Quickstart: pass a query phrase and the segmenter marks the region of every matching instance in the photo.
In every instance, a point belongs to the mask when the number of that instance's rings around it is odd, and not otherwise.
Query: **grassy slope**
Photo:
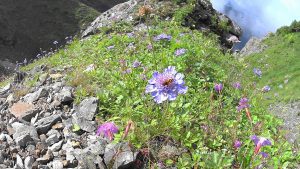
[[[273,143],[273,147],[265,147],[264,150],[270,154],[271,158],[265,160],[269,166],[281,166],[290,162],[291,167],[297,158],[293,156],[290,145],[284,139],[277,127],[281,122],[265,112],[266,107],[261,104],[262,93],[253,93],[254,88],[246,87],[241,90],[236,90],[231,87],[233,77],[237,77],[236,72],[242,72],[242,66],[232,56],[222,54],[219,50],[215,38],[203,36],[201,33],[168,23],[162,23],[150,31],[135,33],[134,38],[130,38],[124,33],[101,34],[93,36],[86,40],[73,42],[70,46],[49,58],[44,58],[26,67],[27,71],[38,64],[46,64],[50,67],[73,66],[73,71],[68,73],[69,85],[76,87],[76,98],[78,103],[82,98],[89,96],[97,96],[100,100],[100,112],[97,118],[101,121],[114,121],[122,130],[129,119],[134,122],[135,128],[127,139],[137,147],[144,147],[148,140],[158,135],[167,135],[175,139],[183,146],[187,147],[192,154],[192,158],[187,154],[180,157],[177,164],[180,168],[198,165],[203,168],[230,167],[234,161],[243,168],[248,168],[251,162],[253,167],[261,163],[260,155],[252,159],[254,146],[249,137],[254,134],[270,138]],[[186,86],[190,87],[186,95],[180,95],[175,101],[159,105],[155,104],[150,96],[144,93],[148,81],[140,78],[145,75],[146,79],[150,79],[154,71],[162,72],[169,65],[175,66],[177,70],[185,75]],[[239,99],[246,95],[250,100],[253,122],[261,125],[252,125],[247,119],[244,112],[237,113],[236,108]],[[172,41],[153,42],[152,38],[161,33],[166,33],[172,35]],[[225,86],[221,96],[214,92],[213,85],[222,82]],[[179,57],[174,56],[174,51],[179,48],[186,48],[188,53]],[[239,152],[233,148],[233,142],[238,139],[244,143]],[[96,69],[91,72],[83,72],[89,64],[96,64]],[[141,61],[144,68],[133,68],[132,63],[136,60]],[[147,45],[153,43],[154,50],[148,50]],[[128,74],[121,73],[128,69],[133,71]],[[246,79],[241,83],[249,84],[250,80]],[[107,49],[110,45],[114,45],[114,49]],[[172,164],[172,161],[166,159],[166,163]],[[126,64],[120,64],[123,59]],[[117,26],[119,31],[122,26]],[[119,140],[120,134],[115,139]]]
[[[271,100],[267,102],[282,101],[287,102],[293,100],[300,100],[300,37],[300,33],[289,33],[291,34],[279,35],[277,34],[269,37],[263,42],[269,46],[266,50],[260,53],[249,56],[245,59],[244,63],[248,65],[247,69],[251,70],[256,67],[261,69],[263,73],[262,78],[258,80],[252,76],[254,76],[251,71],[246,73],[246,77],[258,82],[257,83],[257,88],[261,89],[264,85],[268,85],[271,87],[271,91],[265,95]]]

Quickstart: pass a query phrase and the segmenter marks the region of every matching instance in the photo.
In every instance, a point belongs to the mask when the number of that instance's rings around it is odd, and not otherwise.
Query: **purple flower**
[[[253,69],[254,74],[261,78],[262,74],[262,71],[260,69],[256,68]]]
[[[125,65],[126,67],[126,60],[124,59],[120,59],[119,61],[120,65],[124,67]]]
[[[217,84],[215,84],[214,88],[216,92],[221,93],[221,92],[223,88],[223,84],[221,83]]]
[[[157,103],[161,103],[167,100],[171,101],[175,100],[178,94],[185,94],[187,91],[187,86],[184,86],[184,75],[180,73],[177,73],[174,66],[169,66],[169,67],[165,69],[163,73],[155,72],[153,73],[153,77],[147,82],[149,83],[146,87],[146,93],[151,93],[152,97],[153,97],[155,102]]]
[[[178,49],[174,52],[175,56],[180,56],[186,53],[186,49],[182,48]]]
[[[125,74],[129,74],[132,73],[132,69],[129,68],[125,70],[121,73]]]
[[[147,47],[148,50],[152,50],[153,48],[152,44],[148,44]]]
[[[127,36],[130,38],[134,37],[134,33],[132,32],[128,33],[127,32]]]
[[[262,152],[258,153],[261,154],[263,158],[268,158],[269,157],[268,153]]]
[[[240,111],[241,111],[242,109],[249,108],[248,99],[246,98],[242,98],[241,100],[240,98],[239,104],[237,110]]]
[[[103,135],[111,140],[113,140],[114,134],[118,132],[118,129],[116,125],[112,122],[107,122],[103,124],[98,127],[96,134],[98,136]]]
[[[256,155],[258,153],[261,147],[269,145],[272,145],[271,141],[263,137],[257,137],[256,135],[252,135],[254,136],[251,136],[251,140],[254,142],[256,147],[255,146],[255,151],[254,151]]]
[[[237,149],[241,147],[242,144],[243,143],[238,140],[237,139],[234,143],[234,147]]]
[[[235,82],[232,86],[236,89],[241,89],[241,85],[240,82]]]
[[[107,49],[110,50],[114,48],[116,46],[112,45],[110,46],[108,46]]]
[[[135,68],[140,67],[141,66],[141,62],[140,62],[137,60],[135,60],[132,65],[134,69]]]
[[[158,36],[154,37],[154,41],[156,41],[165,40],[170,41],[172,37],[173,36],[169,35],[162,33],[164,34],[156,35]]]
[[[262,90],[264,92],[269,92],[271,90],[270,86],[267,85],[263,87]]]

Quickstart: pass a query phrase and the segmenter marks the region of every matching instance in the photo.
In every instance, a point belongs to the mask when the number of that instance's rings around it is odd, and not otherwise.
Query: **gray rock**
[[[19,154],[17,154],[16,157],[16,163],[14,167],[16,169],[23,169],[24,167],[23,161]]]
[[[53,164],[53,169],[63,169],[63,165],[62,161],[56,160],[54,162],[53,160],[52,166]]]
[[[44,88],[40,88],[39,90],[33,93],[30,93],[24,96],[24,101],[28,103],[32,103],[36,101],[42,97],[47,97],[48,95],[48,90],[47,90]]]
[[[51,169],[49,166],[45,165],[38,165],[38,169]]]
[[[91,121],[87,120],[86,119],[82,117],[78,117],[75,115],[74,114],[72,119],[74,125],[75,124],[81,127],[80,128],[80,129],[91,133],[92,131],[93,133],[96,129],[97,125],[95,121]]]
[[[75,161],[74,150],[74,149],[70,140],[68,140],[62,147],[62,151],[63,149],[66,153],[66,160],[72,163],[73,161],[74,159]]]
[[[5,94],[10,91],[11,85],[12,84],[7,84],[5,87],[1,88],[0,89],[0,96]]]
[[[97,112],[98,108],[98,104],[99,100],[97,98],[93,97],[90,98],[88,98],[84,100],[79,104],[78,108],[78,112],[76,113],[77,117],[81,117],[91,121],[91,119],[92,121]]]
[[[81,149],[75,149],[73,153],[74,153],[74,155],[78,161],[78,168],[83,169],[96,169],[96,164],[94,162],[95,156],[97,156],[89,152],[85,152]]]
[[[113,163],[114,168],[118,168],[121,164],[122,165],[126,164],[134,160],[134,155],[128,143],[119,143],[117,144],[111,143],[106,146],[104,156],[104,161],[106,165],[112,165]],[[121,153],[118,155],[117,156],[116,155],[116,154],[120,149],[122,153]],[[112,160],[115,156],[117,157],[115,159],[116,159],[114,163],[113,162]]]
[[[104,139],[98,136],[93,135],[89,135],[87,139],[87,148],[86,146],[85,151],[89,151],[93,153],[93,154],[97,154],[104,155],[106,144],[107,146],[107,141]]]
[[[60,139],[60,137],[58,135],[54,134],[50,136],[45,140],[45,141],[48,146],[54,145],[53,144],[58,142]]]
[[[52,129],[48,131],[46,135],[49,137],[49,136],[54,135],[58,135],[56,136],[60,138],[61,136],[61,134],[59,132],[59,131]]]
[[[78,168],[81,169],[96,169],[96,164],[98,164],[98,166],[100,169],[105,168],[105,166],[103,162],[103,160],[99,155],[95,154],[88,150],[84,149],[85,150],[79,149],[75,149],[73,153],[76,158],[78,161]]]
[[[43,118],[37,121],[38,122],[34,125],[36,125],[36,130],[37,128],[38,133],[47,133],[49,129],[50,129],[52,125],[59,121],[61,118],[62,117],[58,114],[54,114],[56,115],[53,115],[49,117]]]
[[[32,169],[33,164],[34,162],[34,158],[31,156],[27,156],[24,161],[25,166],[24,164],[25,169]]]
[[[133,161],[134,159],[134,153],[131,151],[124,151],[126,152],[117,153],[119,154],[115,157],[114,168],[116,168],[117,169],[119,166],[124,165],[128,163]]]
[[[41,164],[46,164],[54,158],[53,154],[51,150],[48,150],[46,154],[42,157],[37,159],[36,161]]]
[[[62,140],[58,142],[47,148],[53,152],[56,152],[60,150],[62,146],[63,140]]]
[[[257,37],[252,37],[246,44],[242,50],[240,52],[238,56],[239,57],[243,57],[248,56],[252,54],[259,53],[266,49],[267,47],[268,46],[262,43],[263,39],[255,38]]]
[[[3,164],[5,157],[4,159],[4,154],[5,154],[3,150],[0,150],[0,164]]]
[[[134,14],[135,8],[139,2],[142,2],[142,0],[129,0],[129,1],[115,6],[109,10],[103,13],[93,21],[89,27],[82,33],[82,37],[84,37],[97,33],[98,29],[102,27],[110,26],[115,22],[121,21],[121,20],[125,22],[129,22],[133,20],[133,16]]]
[[[72,88],[73,87],[68,87],[67,86],[63,87],[63,88],[57,96],[58,100],[58,101],[63,102],[61,103],[73,101]]]
[[[12,124],[12,126],[15,131],[15,134],[14,132],[13,137],[15,141],[17,144],[18,145],[22,147],[25,147],[27,143],[31,141],[35,141],[35,142],[39,140],[38,137],[37,131],[36,130],[33,126],[29,126],[16,122]]]

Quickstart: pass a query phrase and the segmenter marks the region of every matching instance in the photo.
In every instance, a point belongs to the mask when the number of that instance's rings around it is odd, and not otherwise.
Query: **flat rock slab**
[[[86,119],[87,120],[91,120],[89,121],[93,120],[93,119],[97,112],[98,108],[98,104],[99,100],[97,98],[93,97],[85,99],[79,104],[78,108],[77,117],[81,117]]]
[[[32,117],[34,117],[38,112],[38,111],[33,104],[21,102],[20,102],[13,104],[13,105],[10,109],[10,113],[14,115],[16,118],[25,120],[26,121],[30,121]]]
[[[57,114],[51,116],[44,118],[43,118],[37,121],[36,126],[36,128],[39,134],[45,134],[51,129],[52,125],[53,125],[58,122],[61,118],[61,115]]]

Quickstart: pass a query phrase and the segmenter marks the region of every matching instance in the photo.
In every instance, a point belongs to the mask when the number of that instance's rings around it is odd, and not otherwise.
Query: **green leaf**
[[[75,132],[79,131],[81,129],[79,125],[78,124],[74,124],[73,127],[72,131]]]

